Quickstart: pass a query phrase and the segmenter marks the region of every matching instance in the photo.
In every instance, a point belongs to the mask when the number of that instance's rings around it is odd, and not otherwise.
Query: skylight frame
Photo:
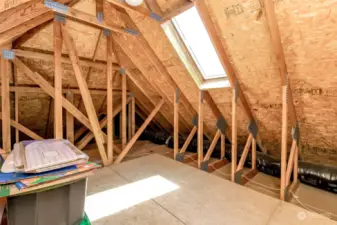
[[[184,44],[193,60],[195,64],[198,68],[200,72],[202,82],[223,79],[228,79],[227,76],[226,72],[222,65],[218,55],[213,44],[207,31],[202,21],[198,12],[195,7],[193,7],[187,11],[194,10],[196,10],[197,15],[199,16],[198,20],[202,23],[202,28],[200,29],[205,31],[204,36],[205,34],[208,38],[209,43],[206,44],[213,46],[213,50],[212,55],[216,57],[218,62],[217,64],[222,70],[221,74],[209,74],[204,70],[203,63],[201,63],[199,58],[189,43],[188,38],[187,39],[184,33],[186,32],[182,30],[182,29],[177,18],[177,17],[181,16],[179,15],[171,19],[171,21]]]

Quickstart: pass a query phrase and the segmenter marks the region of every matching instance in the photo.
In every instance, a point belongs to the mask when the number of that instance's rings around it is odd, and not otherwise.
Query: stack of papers
[[[88,156],[79,150],[67,140],[40,140],[38,141],[25,141],[15,144],[13,151],[9,154],[3,154],[0,152],[1,158],[0,156],[1,161],[5,160],[1,168],[0,179],[0,197],[8,196],[22,193],[25,190],[29,191],[29,188],[37,187],[38,188],[46,183],[50,183],[51,186],[53,182],[76,179],[79,177],[87,176],[89,172],[101,166],[95,163],[88,162]]]
[[[6,162],[11,163],[8,159],[5,162],[5,166],[3,166],[1,172],[14,172],[35,173],[39,173],[43,172],[57,169],[86,162],[88,161],[88,156],[79,150],[67,140],[41,140],[37,141],[25,141],[15,144],[13,149],[14,165],[12,166],[15,171],[5,170],[11,167],[6,165]]]

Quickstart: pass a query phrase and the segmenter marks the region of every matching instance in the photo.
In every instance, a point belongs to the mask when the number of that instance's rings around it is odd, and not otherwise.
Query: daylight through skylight
[[[180,35],[191,54],[201,72],[205,80],[214,78],[227,77],[216,52],[203,23],[196,8],[192,6],[192,8],[177,16],[172,20],[175,26]]]

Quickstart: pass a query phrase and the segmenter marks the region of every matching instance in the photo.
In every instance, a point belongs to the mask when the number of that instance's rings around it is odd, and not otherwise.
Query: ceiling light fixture
[[[143,2],[143,0],[125,0],[125,2],[131,6],[140,6]]]

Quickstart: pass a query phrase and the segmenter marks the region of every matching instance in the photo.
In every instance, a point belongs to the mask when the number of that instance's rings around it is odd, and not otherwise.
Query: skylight
[[[180,35],[198,67],[205,80],[217,78],[222,78],[227,76],[223,68],[205,27],[202,21],[196,8],[192,6],[192,8],[177,16],[172,20],[177,30]]]

